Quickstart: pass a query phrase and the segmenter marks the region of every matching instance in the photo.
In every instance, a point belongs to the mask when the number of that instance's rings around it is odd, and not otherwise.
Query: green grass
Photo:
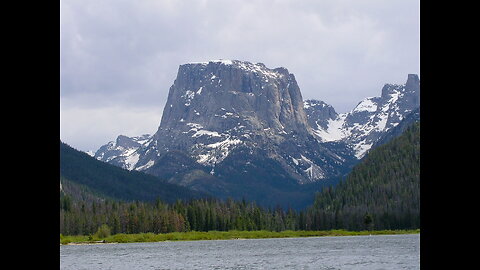
[[[146,233],[134,234],[117,234],[102,238],[95,236],[66,236],[60,235],[60,244],[66,244],[77,243],[82,244],[95,243],[103,240],[107,243],[123,243],[146,242],[177,241],[212,240],[245,239],[278,238],[301,237],[336,236],[380,235],[407,234],[416,234],[420,233],[420,229],[414,230],[393,230],[371,231],[352,231],[340,230],[318,231],[283,231],[279,232],[267,231],[238,231],[234,230],[230,231],[219,231],[199,232],[195,231],[185,232],[175,232],[163,234]]]

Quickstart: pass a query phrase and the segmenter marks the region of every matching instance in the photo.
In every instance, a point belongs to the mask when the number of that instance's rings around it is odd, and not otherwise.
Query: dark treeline
[[[112,234],[123,233],[142,233],[147,232],[160,233],[194,231],[208,231],[215,230],[219,231],[238,230],[267,230],[272,231],[295,230],[299,228],[297,222],[298,215],[292,210],[285,211],[280,208],[272,209],[265,209],[258,206],[254,203],[238,202],[231,200],[222,201],[214,199],[198,199],[187,202],[179,201],[170,205],[159,200],[154,203],[140,202],[122,202],[110,200],[106,200],[99,202],[90,201],[74,202],[70,196],[60,195],[60,232],[64,235],[83,235],[94,234],[101,225],[105,224],[109,227]]]
[[[66,179],[62,179],[63,190],[60,194],[60,233],[64,235],[86,235],[93,234],[105,223],[113,234],[122,233],[161,233],[190,231],[267,230],[272,231],[295,230],[322,230],[339,229],[354,230],[415,229],[419,228],[419,188],[420,178],[419,145],[420,127],[418,123],[408,129],[399,137],[386,144],[373,149],[363,161],[357,165],[349,175],[334,188],[325,188],[317,194],[313,205],[305,210],[297,211],[290,209],[260,207],[253,202],[211,199],[201,199],[179,200],[173,203],[166,203],[159,200],[152,202],[128,202],[98,197],[89,191]]]

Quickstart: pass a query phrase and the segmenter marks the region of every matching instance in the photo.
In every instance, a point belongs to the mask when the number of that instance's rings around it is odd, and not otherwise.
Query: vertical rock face
[[[160,155],[172,150],[185,152],[200,164],[206,166],[211,173],[215,175],[215,168],[236,149],[246,149],[253,154],[262,148],[262,155],[267,159],[274,159],[287,174],[286,178],[294,179],[300,183],[312,182],[338,173],[336,167],[346,160],[318,144],[307,121],[302,96],[294,76],[284,68],[271,69],[260,63],[253,63],[234,60],[219,60],[209,62],[184,64],[179,67],[177,77],[170,89],[160,125],[149,144],[142,148],[139,159],[135,166],[149,172]]]
[[[185,131],[185,127],[190,128],[186,123],[193,123],[200,124],[206,130],[217,132],[240,129],[258,132],[268,128],[274,129],[278,132],[290,132],[295,131],[306,134],[307,130],[306,116],[303,111],[303,101],[300,91],[293,75],[283,68],[269,69],[262,64],[254,64],[235,60],[181,65],[176,80],[170,89],[167,103],[164,110],[159,130],[159,134],[164,130],[172,130]]]

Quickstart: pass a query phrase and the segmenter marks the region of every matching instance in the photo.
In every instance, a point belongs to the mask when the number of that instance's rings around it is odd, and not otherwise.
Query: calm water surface
[[[192,241],[141,243],[65,246],[60,246],[60,269],[208,269],[370,269],[420,269],[420,234],[408,235],[354,236],[266,239]]]

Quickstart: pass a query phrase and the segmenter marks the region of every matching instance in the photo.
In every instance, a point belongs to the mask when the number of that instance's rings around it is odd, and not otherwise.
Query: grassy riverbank
[[[99,238],[96,236],[64,236],[60,235],[60,244],[93,244],[101,242],[108,243],[123,243],[146,242],[177,241],[210,240],[246,239],[277,238],[288,238],[330,236],[346,236],[369,235],[382,235],[405,234],[416,234],[420,233],[420,229],[415,230],[393,230],[371,231],[351,231],[341,230],[319,231],[283,231],[279,232],[265,231],[220,231],[198,232],[194,231],[188,232],[175,232],[163,234],[146,233],[136,234],[119,234],[113,235],[103,238]]]

